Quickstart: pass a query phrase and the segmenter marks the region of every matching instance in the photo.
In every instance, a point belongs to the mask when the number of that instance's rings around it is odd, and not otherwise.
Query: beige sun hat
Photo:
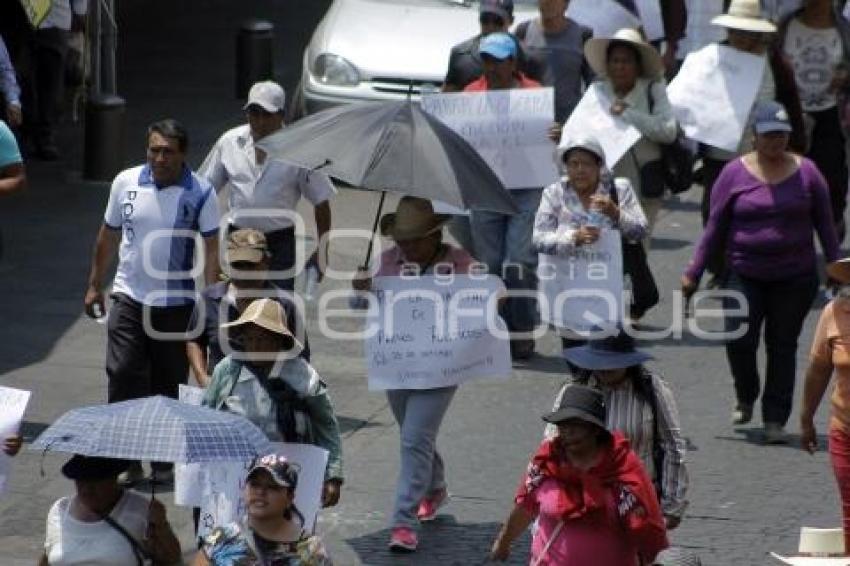
[[[850,557],[845,552],[844,532],[842,528],[822,528],[802,527],[801,529],[797,556],[784,557],[772,552],[771,556],[785,564],[796,566],[850,566]]]
[[[584,48],[585,58],[592,69],[598,76],[603,77],[607,76],[607,52],[609,44],[615,41],[629,43],[636,47],[640,55],[643,77],[654,79],[660,77],[664,71],[664,66],[660,55],[654,47],[646,42],[638,30],[629,28],[619,29],[611,38],[592,38],[586,41]]]
[[[828,276],[843,284],[847,284],[850,283],[850,256],[827,264],[826,269]]]
[[[777,31],[776,26],[771,22],[763,17],[759,0],[732,0],[727,12],[712,19],[712,24],[728,28],[745,31],[761,33],[773,33]]]
[[[396,212],[387,214],[380,219],[380,230],[382,235],[397,241],[413,240],[425,237],[438,231],[450,220],[450,216],[446,215],[435,214],[431,202],[420,198],[407,196],[402,198],[398,205]]]
[[[292,339],[294,343],[295,348],[299,349],[303,348],[299,341],[287,327],[285,320],[285,314],[282,305],[276,300],[269,298],[259,298],[250,303],[238,319],[232,322],[221,324],[221,328],[233,328],[252,323],[265,329],[270,331]]]

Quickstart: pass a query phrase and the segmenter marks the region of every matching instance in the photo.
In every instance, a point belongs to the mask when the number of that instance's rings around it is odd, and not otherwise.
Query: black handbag
[[[696,154],[691,148],[681,129],[677,125],[677,136],[673,142],[668,144],[659,144],[661,149],[661,158],[657,160],[644,165],[640,170],[641,178],[641,188],[643,196],[663,196],[648,194],[644,189],[644,169],[654,164],[653,169],[648,171],[646,175],[652,175],[650,182],[660,182],[659,189],[663,193],[664,186],[674,194],[678,194],[687,191],[692,185],[694,181],[694,169]],[[654,107],[654,98],[652,94],[652,85],[655,83],[651,81],[647,89],[647,93],[650,115]],[[650,185],[653,191],[656,185]]]
[[[622,259],[624,276],[628,275],[631,279],[632,291],[632,302],[630,306],[630,318],[639,319],[649,310],[660,302],[659,291],[648,262],[647,254],[641,241],[633,242],[621,237]],[[610,199],[619,207],[619,200],[615,184],[612,179],[609,187]]]

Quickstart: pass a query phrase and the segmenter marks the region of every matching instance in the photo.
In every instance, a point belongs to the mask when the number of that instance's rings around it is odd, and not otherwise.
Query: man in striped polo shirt
[[[185,336],[195,301],[195,276],[204,273],[207,285],[213,283],[218,275],[218,236],[219,214],[215,192],[207,181],[193,173],[185,163],[188,137],[184,127],[174,120],[163,120],[148,127],[147,164],[122,171],[114,179],[104,217],[95,245],[85,302],[85,314],[96,319],[105,315],[104,278],[117,252],[119,261],[111,292],[112,304],[108,315],[106,370],[108,378],[108,399],[110,403],[152,395],[178,396],[178,384],[187,382],[188,362],[185,352]],[[171,464],[153,464],[156,479],[168,479],[171,474]],[[136,464],[127,475],[128,483],[142,478],[141,466]],[[201,249],[195,249],[199,239],[204,243]]]

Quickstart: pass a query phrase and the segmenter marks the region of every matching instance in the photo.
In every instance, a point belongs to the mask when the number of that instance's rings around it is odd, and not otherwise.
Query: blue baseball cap
[[[756,104],[754,111],[754,129],[757,134],[762,134],[772,132],[791,132],[792,128],[787,111],[783,105],[774,101],[763,101]]]
[[[508,33],[500,32],[489,34],[482,39],[480,43],[479,50],[479,55],[488,55],[501,61],[511,58],[516,58],[517,52],[516,40]]]

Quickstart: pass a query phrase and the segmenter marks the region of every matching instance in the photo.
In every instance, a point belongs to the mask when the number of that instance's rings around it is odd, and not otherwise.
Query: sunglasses
[[[479,20],[481,25],[493,25],[501,27],[504,26],[504,20],[497,15],[493,14],[485,13],[480,16]]]

